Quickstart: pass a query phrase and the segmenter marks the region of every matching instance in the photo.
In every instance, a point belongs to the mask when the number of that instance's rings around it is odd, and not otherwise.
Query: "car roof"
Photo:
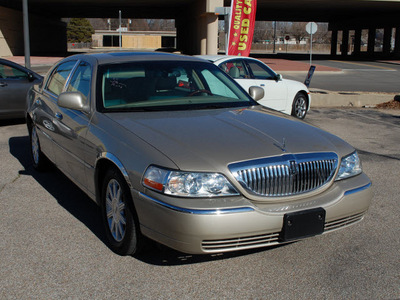
[[[125,52],[110,52],[94,53],[82,54],[74,55],[67,58],[70,59],[96,60],[98,64],[121,63],[125,62],[146,61],[195,61],[202,62],[203,60],[193,57],[184,55],[168,53],[156,52]]]

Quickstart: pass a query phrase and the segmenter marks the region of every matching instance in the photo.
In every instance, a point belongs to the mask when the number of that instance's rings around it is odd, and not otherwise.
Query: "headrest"
[[[177,83],[176,77],[160,77],[157,79],[156,86],[156,90],[170,90],[175,88]]]
[[[235,67],[231,67],[229,71],[229,75],[233,78],[239,78],[240,76],[240,72],[238,68],[234,66]]]

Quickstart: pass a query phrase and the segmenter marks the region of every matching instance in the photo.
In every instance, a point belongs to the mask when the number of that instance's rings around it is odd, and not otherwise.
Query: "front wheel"
[[[302,93],[297,93],[294,99],[292,106],[292,110],[291,115],[300,119],[304,119],[307,113],[308,105],[308,101],[306,96]]]
[[[101,209],[102,219],[105,226],[106,236],[112,250],[119,255],[132,255],[138,252],[143,240],[140,233],[138,220],[134,209],[131,195],[125,180],[117,169],[112,168],[107,171],[103,182],[101,198]]]

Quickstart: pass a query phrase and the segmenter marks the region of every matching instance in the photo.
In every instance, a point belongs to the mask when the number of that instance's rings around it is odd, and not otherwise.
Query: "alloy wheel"
[[[31,144],[32,156],[35,164],[37,165],[39,164],[40,152],[39,140],[37,135],[37,131],[35,126],[32,127],[31,138]]]
[[[126,208],[125,203],[123,199],[123,193],[122,188],[117,180],[111,179],[107,185],[106,198],[106,214],[109,230],[116,242],[121,242],[124,238],[126,230],[126,214],[125,210]]]

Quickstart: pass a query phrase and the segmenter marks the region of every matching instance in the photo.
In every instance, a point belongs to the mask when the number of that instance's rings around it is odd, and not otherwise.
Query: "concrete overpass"
[[[28,0],[30,28],[31,53],[35,55],[50,54],[59,54],[66,51],[66,25],[59,20],[66,17],[107,18],[117,18],[119,9],[123,11],[123,18],[156,18],[175,19],[177,30],[177,46],[183,53],[192,54],[214,54],[217,50],[217,40],[218,18],[214,13],[215,7],[230,5],[231,0],[93,0]],[[394,56],[400,57],[400,0],[258,0],[257,11],[257,21],[305,21],[328,22],[329,28],[332,32],[332,55],[347,55],[349,35],[350,30],[354,30],[354,54],[358,56],[364,54],[372,58],[378,56],[382,58]],[[0,55],[23,55],[22,7],[22,0],[0,0]],[[377,28],[384,29],[384,39],[383,50],[379,53],[374,53],[375,32]],[[368,30],[368,50],[365,54],[360,52],[362,30]],[[336,48],[338,31],[342,31],[343,39],[342,51],[338,54]],[[391,44],[393,28],[395,28],[395,49],[391,52]]]

